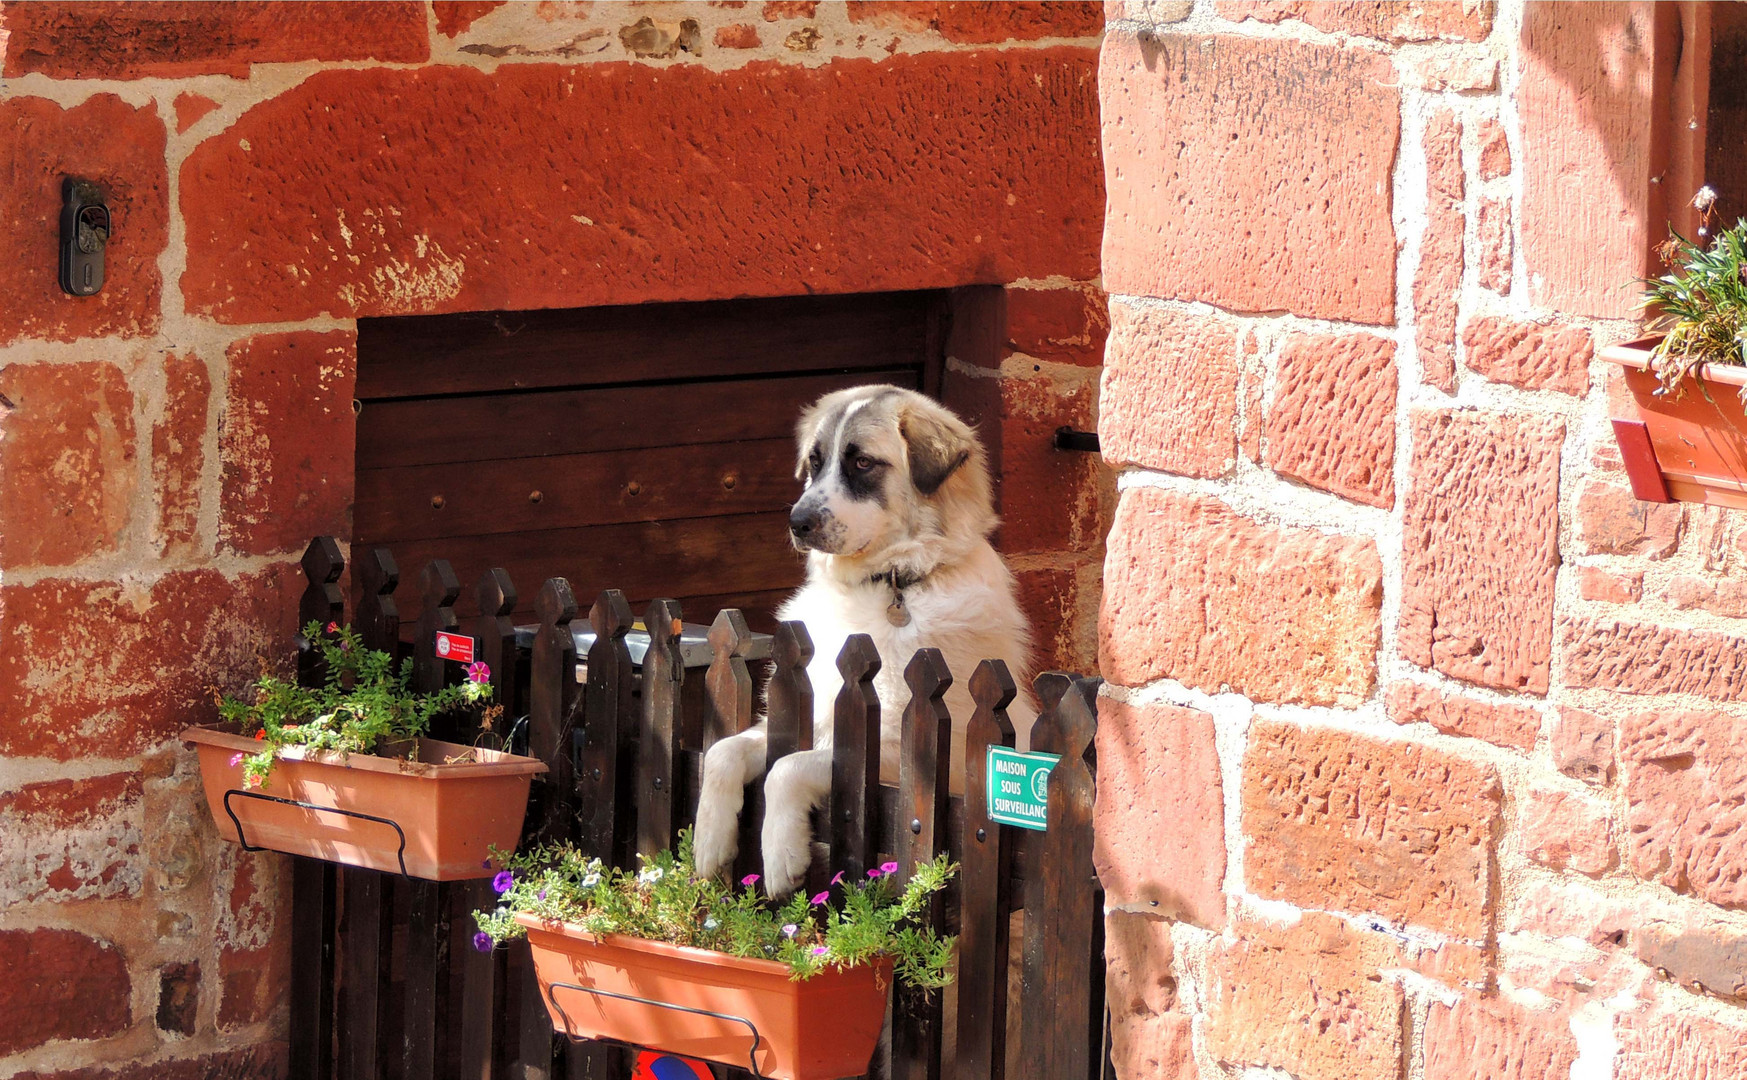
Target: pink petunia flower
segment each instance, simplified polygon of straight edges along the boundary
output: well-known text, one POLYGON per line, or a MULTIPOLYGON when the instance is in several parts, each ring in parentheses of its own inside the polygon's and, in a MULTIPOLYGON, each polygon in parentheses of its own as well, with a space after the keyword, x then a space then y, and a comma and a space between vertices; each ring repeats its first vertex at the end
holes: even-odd
POLYGON ((490 681, 490 668, 483 660, 467 666, 466 671, 469 681, 482 684, 490 681))
POLYGON ((829 950, 827 946, 819 945, 821 946, 815 946, 811 951, 812 955, 817 956, 825 955, 829 950))
POLYGON ((746 887, 751 887, 756 884, 760 877, 757 873, 747 875, 741 879, 741 884, 746 887))
POLYGON ((897 862, 893 861, 889 861, 878 867, 882 876, 891 874, 896 872, 899 867, 897 862))
POLYGON ((229 765, 234 768, 240 765, 244 758, 244 754, 238 752, 229 759, 229 765))
POLYGON ((817 906, 822 904, 829 898, 829 891, 821 891, 810 898, 810 905, 817 906))
POLYGON ((330 621, 327 625, 326 630, 330 633, 338 632, 339 628, 338 623, 334 621, 330 621))
POLYGON ((830 883, 833 885, 837 885, 842 884, 845 875, 845 871, 838 871, 833 877, 830 883))
POLYGON ((792 938, 798 930, 798 924, 785 924, 782 928, 783 936, 792 938))

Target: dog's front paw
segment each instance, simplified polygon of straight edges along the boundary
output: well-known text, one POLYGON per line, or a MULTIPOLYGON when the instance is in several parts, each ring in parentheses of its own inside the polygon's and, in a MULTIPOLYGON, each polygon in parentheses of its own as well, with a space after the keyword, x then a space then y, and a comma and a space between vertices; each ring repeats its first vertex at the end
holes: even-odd
POLYGON ((730 871, 738 851, 738 824, 744 800, 744 789, 727 770, 707 757, 705 772, 694 830, 694 869, 701 878, 713 878, 730 871))
POLYGON ((715 878, 730 870, 738 851, 738 813, 723 815, 700 815, 694 833, 694 857, 696 874, 701 878, 715 878))
POLYGON ((788 897, 803 885, 811 862, 811 840, 803 829, 798 837, 783 836, 786 831, 780 827, 776 829, 766 828, 763 841, 765 882, 766 891, 773 899, 788 897))

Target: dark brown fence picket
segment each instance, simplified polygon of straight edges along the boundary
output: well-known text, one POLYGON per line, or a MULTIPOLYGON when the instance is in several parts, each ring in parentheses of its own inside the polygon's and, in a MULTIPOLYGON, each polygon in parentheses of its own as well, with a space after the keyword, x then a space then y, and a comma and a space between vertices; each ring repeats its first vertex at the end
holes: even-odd
POLYGON ((873 682, 881 669, 881 660, 870 636, 863 634, 849 635, 836 661, 843 685, 834 703, 832 782, 825 811, 829 826, 829 869, 843 872, 848 880, 863 881, 867 869, 877 863, 879 787, 881 763, 880 706, 873 682))
POLYGON ((723 609, 715 619, 707 636, 712 652, 712 661, 706 673, 705 717, 702 726, 701 750, 705 752, 719 740, 747 729, 751 725, 753 681, 745 658, 752 642, 752 635, 739 609, 723 609))
POLYGON ((811 749, 813 744, 813 700, 812 687, 806 669, 814 653, 813 644, 804 624, 798 621, 784 621, 779 624, 774 638, 772 652, 775 668, 767 690, 768 741, 767 768, 788 754, 811 749))
POLYGON ((963 817, 960 881, 961 925, 959 939, 956 1077, 960 1080, 1000 1080, 1004 1077, 1008 978, 1010 889, 1008 828, 988 819, 987 752, 991 746, 1013 747, 1016 733, 1005 711, 1018 691, 1004 661, 984 660, 974 672, 969 686, 976 707, 966 729, 963 817))
MULTIPOLYGON (((915 865, 932 859, 946 850, 951 770, 951 720, 942 698, 954 680, 939 649, 921 649, 915 654, 905 672, 912 699, 904 712, 898 798, 897 855, 899 882, 907 881, 915 865)), ((942 1072, 942 995, 899 986, 893 996, 892 1077, 896 1080, 938 1080, 942 1072)), ((939 930, 944 926, 942 898, 936 893, 916 921, 923 926, 939 930)))
POLYGON ((587 656, 588 678, 584 693, 586 723, 577 759, 575 786, 580 844, 585 853, 614 862, 620 849, 618 826, 618 778, 621 725, 631 724, 635 686, 634 668, 624 639, 634 622, 630 607, 618 590, 603 590, 591 609, 590 621, 596 636, 587 656))
POLYGON ((571 624, 579 609, 567 580, 553 577, 544 582, 535 598, 535 611, 539 622, 530 651, 528 700, 529 755, 548 764, 548 774, 534 778, 532 816, 523 833, 537 843, 552 843, 570 839, 575 829, 568 807, 571 782, 568 730, 578 690, 575 680, 576 653, 571 624))
POLYGON ((683 628, 680 604, 673 600, 659 599, 651 602, 644 619, 650 642, 641 667, 641 709, 635 743, 637 785, 634 793, 636 850, 651 855, 672 847, 674 835, 674 799, 679 729, 680 694, 685 672, 679 643, 683 628))
MULTIPOLYGON (((290 1034, 289 1063, 293 1074, 325 1080, 333 1075, 336 873, 334 864, 307 858, 293 858, 291 996, 306 1005, 293 1016, 290 1034)), ((344 597, 338 582, 344 570, 344 559, 334 538, 320 535, 312 540, 301 560, 308 584, 299 604, 299 629, 311 622, 322 624, 344 621, 344 597)), ((326 669, 314 647, 301 652, 298 663, 299 683, 306 686, 321 685, 326 669)))
MULTIPOLYGON (((460 1050, 456 1025, 463 991, 461 981, 464 964, 451 965, 457 916, 466 921, 465 891, 442 883, 414 879, 406 884, 410 895, 404 989, 405 1015, 402 1058, 405 1080, 434 1080, 452 1067, 451 1060, 460 1050)), ((447 661, 437 655, 434 636, 438 630, 455 631, 459 625, 452 606, 460 593, 460 583, 446 559, 429 561, 420 576, 422 607, 412 646, 412 689, 426 693, 441 689, 448 677, 447 661)), ((452 736, 450 729, 433 725, 432 736, 442 739, 452 736)))
POLYGON ((1087 1076, 1093 1065, 1091 961, 1096 922, 1102 917, 1097 905, 1098 885, 1092 861, 1092 814, 1094 783, 1088 760, 1096 728, 1095 699, 1099 683, 1052 672, 1041 675, 1034 684, 1042 710, 1031 734, 1032 750, 1061 755, 1049 778, 1047 790, 1047 828, 1030 847, 1022 982, 1024 1060, 1043 1076, 1087 1076))
MULTIPOLYGON (((491 568, 481 576, 474 589, 479 613, 474 622, 473 635, 478 643, 478 659, 487 665, 493 690, 493 700, 502 710, 493 729, 501 748, 507 750, 515 719, 521 712, 519 696, 521 684, 515 626, 510 616, 519 601, 517 591, 508 573, 501 568, 491 568)), ((481 733, 477 726, 469 737, 469 741, 481 733)))
MULTIPOLYGON (((339 933, 342 962, 338 1019, 339 1073, 342 1080, 371 1080, 384 1075, 391 1038, 391 951, 394 929, 394 876, 364 868, 346 867, 341 870, 341 892, 344 902, 339 933)), ((354 567, 360 585, 358 609, 352 622, 366 648, 394 654, 398 646, 399 614, 393 594, 399 582, 399 571, 388 549, 375 548, 354 567)))

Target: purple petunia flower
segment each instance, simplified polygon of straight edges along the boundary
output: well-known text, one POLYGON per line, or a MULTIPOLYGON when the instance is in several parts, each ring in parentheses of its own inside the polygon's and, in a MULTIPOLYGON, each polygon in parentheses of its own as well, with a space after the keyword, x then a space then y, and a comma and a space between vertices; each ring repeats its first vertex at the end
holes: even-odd
POLYGON ((494 944, 491 934, 481 931, 474 935, 473 940, 474 947, 477 951, 484 952, 490 952, 494 944))
POLYGON ((750 887, 756 884, 760 877, 757 873, 747 875, 741 879, 741 884, 746 887, 750 887))
POLYGON ((241 764, 245 755, 240 752, 238 752, 229 759, 229 765, 234 768, 241 764))
POLYGON ((810 900, 811 905, 816 906, 824 903, 829 897, 829 890, 819 892, 812 896, 810 900))
POLYGON ((889 861, 879 866, 879 871, 882 876, 894 873, 899 869, 898 863, 894 861, 889 861))
POLYGON ((543 888, 537 892, 537 899, 543 902, 546 898, 546 890, 543 888))
POLYGON ((488 869, 492 866, 491 860, 488 858, 482 861, 482 868, 488 869))
POLYGON ((502 870, 493 879, 492 884, 493 890, 499 894, 507 893, 514 886, 514 874, 508 870, 502 870))
POLYGON ((799 928, 796 923, 785 924, 782 928, 782 932, 785 937, 793 937, 799 928))

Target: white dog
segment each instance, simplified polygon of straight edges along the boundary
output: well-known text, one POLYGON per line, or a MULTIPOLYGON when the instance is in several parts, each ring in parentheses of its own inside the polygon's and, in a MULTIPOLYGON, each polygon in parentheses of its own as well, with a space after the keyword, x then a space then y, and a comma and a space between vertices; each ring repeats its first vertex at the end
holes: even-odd
MULTIPOLYGON (((903 712, 910 698, 903 672, 919 647, 939 648, 955 680, 945 697, 953 722, 952 765, 955 792, 962 786, 965 726, 974 710, 967 683, 977 664, 990 657, 1004 660, 1018 685, 1028 685, 1029 630, 1014 597, 1014 579, 987 539, 996 526, 985 453, 970 427, 937 402, 913 391, 876 384, 825 395, 799 419, 797 476, 806 485, 790 516, 791 541, 808 555, 806 582, 779 610, 780 619, 804 621, 816 650, 807 670, 814 693, 813 750, 780 758, 766 780, 766 813, 762 836, 765 887, 772 896, 785 896, 801 884, 811 860, 810 812, 829 793, 834 702, 843 682, 835 662, 849 634, 870 634, 883 664, 875 682, 880 702, 882 779, 896 782, 903 712)), ((696 824, 695 853, 698 873, 709 876, 725 871, 736 856, 738 820, 746 786, 766 769, 766 723, 715 743, 706 756, 696 824)), ((1027 746, 1035 709, 1024 691, 1008 709, 1022 747, 1027 746)))

